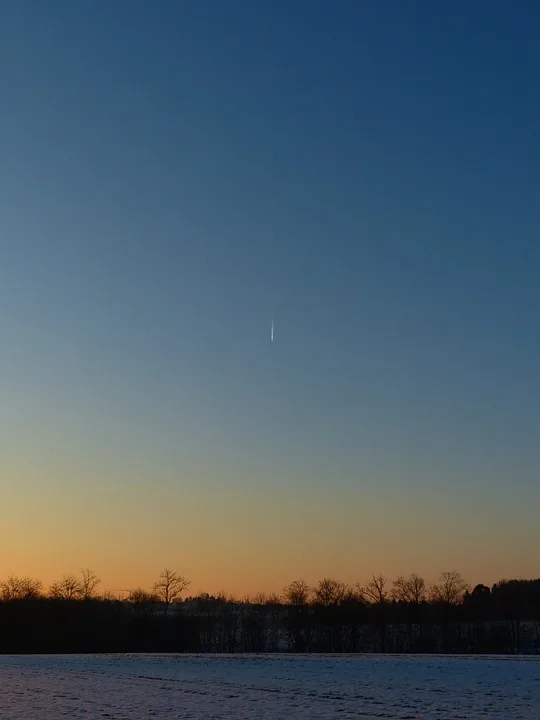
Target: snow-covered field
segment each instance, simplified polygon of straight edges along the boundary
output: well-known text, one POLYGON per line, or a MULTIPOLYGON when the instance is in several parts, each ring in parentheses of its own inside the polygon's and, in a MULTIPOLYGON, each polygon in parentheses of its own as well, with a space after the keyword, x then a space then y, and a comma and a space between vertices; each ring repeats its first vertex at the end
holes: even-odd
POLYGON ((0 720, 50 720, 59 718, 160 719, 239 719, 372 718, 416 719, 423 718, 506 718, 540 719, 540 662, 532 658, 411 656, 278 656, 81 655, 77 656, 0 656, 0 720))

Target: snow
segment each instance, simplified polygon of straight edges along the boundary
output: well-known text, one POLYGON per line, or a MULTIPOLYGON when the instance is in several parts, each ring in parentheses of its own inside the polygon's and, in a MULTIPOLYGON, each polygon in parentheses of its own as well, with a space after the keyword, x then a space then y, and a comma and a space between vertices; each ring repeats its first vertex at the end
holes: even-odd
POLYGON ((316 656, 114 655, 76 656, 0 656, 0 719, 49 720, 61 718, 101 718, 134 720, 153 718, 211 719, 242 718, 302 720, 308 718, 392 718, 396 719, 467 718, 519 719, 540 717, 540 662, 530 657, 386 656, 382 655, 316 656))

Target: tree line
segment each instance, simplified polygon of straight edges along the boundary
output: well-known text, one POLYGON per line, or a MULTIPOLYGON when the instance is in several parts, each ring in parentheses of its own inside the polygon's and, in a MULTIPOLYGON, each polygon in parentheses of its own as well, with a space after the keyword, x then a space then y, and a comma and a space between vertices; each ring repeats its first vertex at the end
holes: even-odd
POLYGON ((163 570, 151 589, 135 588, 123 599, 109 592, 99 593, 100 579, 91 569, 83 569, 79 575, 66 575, 47 589, 35 578, 12 576, 0 584, 0 653, 36 652, 348 652, 540 653, 540 580, 502 580, 489 587, 480 583, 472 589, 458 571, 443 572, 437 582, 430 585, 416 573, 390 581, 382 575, 374 575, 367 583, 351 586, 328 577, 311 586, 299 579, 286 586, 281 595, 260 593, 240 600, 225 594, 185 596, 191 582, 172 569, 163 570))

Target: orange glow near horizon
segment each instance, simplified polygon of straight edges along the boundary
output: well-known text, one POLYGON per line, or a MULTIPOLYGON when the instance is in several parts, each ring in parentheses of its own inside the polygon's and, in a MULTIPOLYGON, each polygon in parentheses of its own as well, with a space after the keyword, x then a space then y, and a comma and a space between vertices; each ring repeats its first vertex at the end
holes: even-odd
POLYGON ((63 492, 49 493, 47 497, 28 494, 23 483, 11 489, 9 500, 0 510, 0 581, 12 574, 40 578, 46 588, 66 573, 77 574, 81 568, 91 567, 102 580, 100 590, 127 591, 139 586, 149 589, 166 566, 190 579, 188 594, 225 592, 241 598, 261 591, 281 593, 284 586, 295 579, 303 579, 312 585, 327 575, 351 585, 367 582, 373 573, 381 573, 390 580, 413 571, 435 582, 442 570, 459 570, 470 584, 490 584, 504 577, 534 577, 536 568, 532 539, 508 513, 506 535, 501 525, 495 535, 488 517, 463 507, 456 524, 457 508, 420 507, 417 499, 403 497, 390 504, 373 492, 350 491, 347 497, 335 498, 330 490, 321 490, 310 498, 288 497, 285 489, 264 490, 245 498, 243 491, 233 487, 197 493, 141 486, 128 498, 119 487, 89 485, 71 497, 63 492))

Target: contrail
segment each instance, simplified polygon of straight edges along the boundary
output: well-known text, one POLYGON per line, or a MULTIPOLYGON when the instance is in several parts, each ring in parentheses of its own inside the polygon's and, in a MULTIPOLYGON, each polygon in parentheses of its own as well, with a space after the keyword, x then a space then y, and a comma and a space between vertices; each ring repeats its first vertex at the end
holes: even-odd
POLYGON ((272 318, 271 327, 271 334, 270 336, 271 342, 274 342, 274 321, 272 318))

